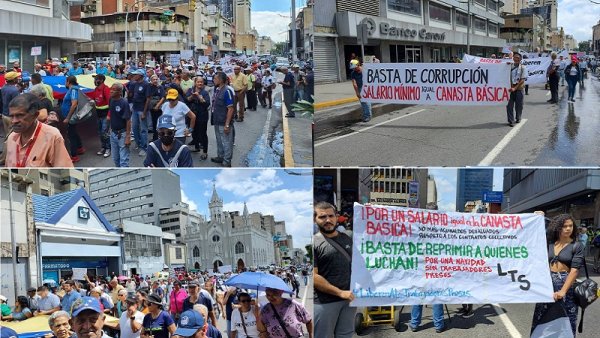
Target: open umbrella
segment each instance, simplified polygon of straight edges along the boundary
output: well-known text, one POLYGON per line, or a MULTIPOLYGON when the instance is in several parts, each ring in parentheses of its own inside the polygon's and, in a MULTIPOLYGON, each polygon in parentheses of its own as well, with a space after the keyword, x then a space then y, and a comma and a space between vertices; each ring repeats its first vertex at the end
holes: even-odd
POLYGON ((56 285, 57 284, 55 280, 51 279, 44 279, 42 282, 42 284, 47 284, 52 287, 56 285))
POLYGON ((129 277, 122 275, 120 276, 118 276, 118 280, 123 281, 121 280, 126 280, 130 279, 129 277))
POLYGON ((260 272, 244 272, 236 276, 229 278, 224 284, 228 286, 232 286, 243 289, 264 290, 268 288, 277 289, 291 294, 292 292, 291 288, 280 278, 273 275, 260 272))

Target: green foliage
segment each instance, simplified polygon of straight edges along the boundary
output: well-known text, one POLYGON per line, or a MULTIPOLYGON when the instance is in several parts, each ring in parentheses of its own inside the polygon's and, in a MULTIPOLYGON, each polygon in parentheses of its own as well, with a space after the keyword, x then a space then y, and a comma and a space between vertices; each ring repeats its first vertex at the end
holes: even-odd
POLYGON ((307 252, 307 256, 309 259, 310 264, 313 264, 313 248, 312 244, 309 244, 305 246, 306 252, 307 252))
MULTIPOLYGON (((301 100, 297 102, 292 104, 292 111, 296 113, 299 113, 303 115, 309 115, 311 118, 314 114, 314 104, 305 100, 301 100)), ((314 101, 314 96, 311 96, 313 99, 314 101)))

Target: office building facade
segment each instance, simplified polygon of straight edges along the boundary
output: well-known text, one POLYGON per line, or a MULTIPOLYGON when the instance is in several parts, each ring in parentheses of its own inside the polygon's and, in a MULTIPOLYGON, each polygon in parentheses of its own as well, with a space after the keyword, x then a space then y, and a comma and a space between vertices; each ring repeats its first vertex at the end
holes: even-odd
POLYGON ((470 168, 466 169, 457 169, 457 182, 456 205, 457 211, 461 212, 465 211, 465 204, 469 201, 473 201, 482 200, 484 191, 491 191, 493 187, 493 169, 481 169, 470 168))

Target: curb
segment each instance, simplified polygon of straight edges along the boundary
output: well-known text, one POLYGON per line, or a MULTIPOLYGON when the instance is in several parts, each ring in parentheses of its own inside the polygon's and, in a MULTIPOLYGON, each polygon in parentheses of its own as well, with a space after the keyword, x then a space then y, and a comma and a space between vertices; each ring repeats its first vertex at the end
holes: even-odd
POLYGON ((283 123, 284 143, 284 167, 288 168, 289 167, 295 167, 295 163, 293 158, 292 143, 289 127, 288 117, 287 119, 285 116, 287 113, 287 109, 283 99, 283 92, 281 92, 282 98, 282 110, 281 108, 282 114, 283 123))
POLYGON ((349 97, 351 98, 346 98, 328 101, 316 103, 314 104, 314 108, 317 109, 321 109, 335 106, 353 102, 358 102, 358 98, 356 97, 349 97))

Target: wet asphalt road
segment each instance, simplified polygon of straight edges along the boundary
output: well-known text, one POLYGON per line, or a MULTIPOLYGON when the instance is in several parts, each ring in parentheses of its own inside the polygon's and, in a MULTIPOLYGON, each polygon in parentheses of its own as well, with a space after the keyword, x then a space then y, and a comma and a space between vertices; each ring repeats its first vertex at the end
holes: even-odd
POLYGON ((584 80, 585 87, 576 86, 576 103, 566 103, 567 86, 559 87, 559 104, 552 105, 546 102, 551 94, 541 86, 531 86, 525 100, 523 121, 512 128, 507 125, 505 106, 483 107, 405 106, 387 107, 379 105, 375 110, 374 118, 368 123, 360 123, 360 108, 354 104, 318 111, 315 116, 315 166, 371 166, 382 165, 429 166, 597 166, 600 162, 600 79, 590 76, 584 80))

